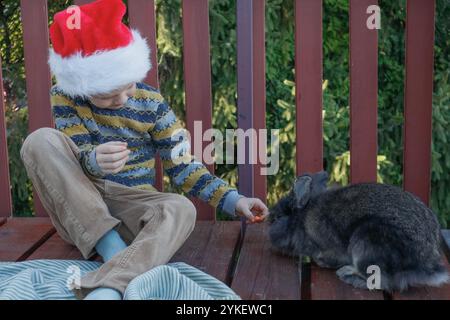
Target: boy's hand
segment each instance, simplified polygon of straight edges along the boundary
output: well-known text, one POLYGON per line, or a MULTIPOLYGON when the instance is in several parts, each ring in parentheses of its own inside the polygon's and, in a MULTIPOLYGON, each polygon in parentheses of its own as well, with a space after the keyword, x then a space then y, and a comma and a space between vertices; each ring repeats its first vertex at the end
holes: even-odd
POLYGON ((127 149, 127 143, 118 141, 112 141, 97 146, 95 150, 96 150, 96 158, 97 162, 103 173, 108 174, 114 174, 120 172, 129 158, 129 155, 131 151, 127 149))
POLYGON ((264 221, 268 215, 269 211, 265 204, 261 200, 257 198, 248 198, 244 197, 239 199, 236 205, 236 212, 239 216, 243 216, 247 218, 247 223, 259 223, 264 221))

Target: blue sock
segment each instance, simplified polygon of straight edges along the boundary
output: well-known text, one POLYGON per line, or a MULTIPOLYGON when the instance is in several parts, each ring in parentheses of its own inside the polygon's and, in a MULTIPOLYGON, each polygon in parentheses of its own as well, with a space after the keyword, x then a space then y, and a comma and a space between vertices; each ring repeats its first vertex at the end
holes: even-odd
POLYGON ((95 247, 96 250, 100 255, 103 259, 104 262, 109 261, 114 255, 128 247, 124 241, 123 241, 118 232, 112 229, 106 233, 102 238, 100 238, 95 247))
MULTIPOLYGON (((95 247, 96 250, 103 259, 104 263, 109 260, 120 251, 124 250, 127 246, 120 236, 118 232, 111 228, 103 237, 99 239, 95 247)), ((121 292, 111 288, 101 287, 94 290, 88 294, 85 298, 85 300, 122 300, 121 292)))
POLYGON ((84 299, 85 300, 122 300, 122 296, 120 292, 114 289, 110 288, 108 288, 100 287, 90 292, 84 299))

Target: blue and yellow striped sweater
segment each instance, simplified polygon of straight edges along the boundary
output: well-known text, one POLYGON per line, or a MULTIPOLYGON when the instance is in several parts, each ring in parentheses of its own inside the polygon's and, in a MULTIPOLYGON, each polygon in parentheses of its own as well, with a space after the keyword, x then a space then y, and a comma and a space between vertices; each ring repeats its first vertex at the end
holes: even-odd
POLYGON ((56 128, 70 137, 81 150, 80 161, 84 171, 92 176, 102 178, 133 187, 154 190, 155 172, 155 154, 159 152, 165 171, 173 183, 189 195, 197 197, 222 210, 234 216, 236 203, 241 196, 235 189, 230 188, 226 182, 211 174, 202 163, 197 161, 189 152, 189 142, 186 134, 175 115, 168 104, 157 89, 142 83, 136 83, 137 89, 135 95, 128 100, 124 107, 117 110, 98 108, 86 99, 70 97, 54 85, 51 90, 51 105, 56 128), (121 171, 116 174, 103 174, 96 161, 95 146, 111 141, 123 141, 128 143, 128 147, 131 151, 129 160, 121 171))

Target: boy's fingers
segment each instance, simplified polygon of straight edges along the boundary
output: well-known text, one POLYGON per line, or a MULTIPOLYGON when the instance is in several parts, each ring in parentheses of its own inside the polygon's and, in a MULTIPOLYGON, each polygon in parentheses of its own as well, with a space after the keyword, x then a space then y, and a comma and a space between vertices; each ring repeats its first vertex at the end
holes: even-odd
POLYGON ((127 149, 120 152, 114 153, 101 153, 97 154, 97 162, 107 163, 114 162, 121 160, 122 160, 130 154, 130 151, 127 149))
POLYGON ((112 141, 108 142, 103 144, 104 145, 127 145, 127 142, 121 141, 112 141))
POLYGON ((252 218, 251 217, 247 223, 260 223, 264 221, 269 213, 268 209, 264 203, 259 199, 258 198, 254 198, 252 199, 252 203, 251 212, 252 210, 254 216, 252 218))
POLYGON ((99 164, 102 169, 111 170, 121 169, 128 160, 128 157, 124 157, 126 158, 113 162, 104 162, 99 164))
POLYGON ((256 199, 256 202, 254 207, 256 207, 259 212, 258 213, 259 217, 260 215, 263 220, 269 215, 269 210, 265 204, 259 199, 256 199))
POLYGON ((242 213, 248 220, 252 221, 254 217, 254 216, 248 208, 244 208, 242 211, 242 213))
POLYGON ((107 154, 120 152, 126 150, 127 150, 126 145, 127 144, 119 144, 105 143, 107 144, 102 144, 96 147, 96 152, 104 154, 107 154))

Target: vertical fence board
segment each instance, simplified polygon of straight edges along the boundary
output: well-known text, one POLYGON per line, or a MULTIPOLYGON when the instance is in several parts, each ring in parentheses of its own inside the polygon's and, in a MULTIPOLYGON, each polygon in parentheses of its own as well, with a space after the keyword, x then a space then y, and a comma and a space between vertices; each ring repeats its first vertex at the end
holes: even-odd
POLYGON ((31 132, 42 127, 53 127, 53 123, 50 102, 51 77, 49 67, 47 63, 48 59, 48 50, 49 44, 48 27, 47 4, 47 0, 21 0, 21 9, 23 28, 24 49, 26 81, 28 101, 29 117, 29 131, 31 132))
MULTIPOLYGON (((258 131, 266 128, 266 92, 265 87, 266 83, 265 70, 266 72, 265 59, 265 0, 255 0, 253 7, 253 34, 254 40, 253 44, 254 48, 253 53, 254 63, 253 78, 254 90, 253 95, 255 112, 254 113, 254 127, 258 132, 258 152, 262 152, 266 155, 267 149, 260 149, 261 147, 259 140, 261 136, 258 131)), ((254 196, 259 198, 265 202, 267 197, 267 180, 265 175, 261 175, 260 171, 264 164, 262 164, 258 156, 258 161, 254 168, 254 196)))
POLYGON ((75 0, 73 1, 74 5, 78 5, 80 6, 86 4, 87 4, 94 1, 95 0, 75 0))
POLYGON ((435 0, 408 0, 407 5, 406 36, 406 69, 405 92, 405 106, 404 115, 405 119, 404 132, 404 189, 413 193, 420 197, 425 203, 429 204, 431 169, 432 111, 434 46, 434 24, 435 0))
POLYGON ((322 112, 322 0, 296 0, 295 5, 295 47, 296 113, 296 154, 297 174, 320 171, 323 167, 323 153, 322 112))
POLYGON ((152 67, 144 81, 148 84, 156 88, 159 88, 158 74, 157 57, 156 30, 156 20, 154 0, 128 0, 128 14, 130 27, 139 31, 144 38, 146 38, 151 50, 151 57, 152 67))
POLYGON ((378 34, 377 29, 369 29, 366 22, 371 15, 365 12, 370 5, 377 5, 377 0, 350 0, 350 160, 350 178, 352 183, 365 182, 375 182, 377 178, 377 101, 378 79, 378 42, 377 38, 378 34))
MULTIPOLYGON (((253 55, 253 0, 237 0, 237 90, 238 98, 237 102, 238 106, 238 127, 246 131, 253 128, 253 107, 254 103, 253 96, 253 64, 254 60, 253 55)), ((249 158, 252 145, 248 142, 245 149, 245 163, 238 165, 238 180, 240 193, 248 197, 254 196, 254 173, 252 165, 249 158)))
POLYGON ((3 84, 1 56, 0 58, 0 125, 0 217, 8 217, 12 215, 12 202, 10 185, 9 164, 8 151, 6 129, 6 124, 5 113, 6 109, 4 97, 3 93, 4 91, 3 84))
MULTIPOLYGON (((211 80, 210 49, 209 24, 209 14, 208 1, 187 0, 183 0, 182 4, 183 20, 183 49, 185 90, 186 102, 186 118, 187 128, 191 135, 193 149, 198 161, 202 161, 202 151, 209 142, 203 142, 202 135, 204 131, 212 128, 212 103, 211 80), (202 131, 198 132, 201 136, 198 136, 194 130, 194 124, 197 120, 201 123, 202 131), (202 143, 195 143, 195 141, 202 141, 202 143)), ((199 220, 215 220, 215 210, 207 204, 203 203, 197 199, 192 199, 197 208, 199 220)), ((206 165, 212 174, 214 170, 214 165, 206 165)))
MULTIPOLYGON (((128 14, 130 27, 139 31, 143 37, 145 37, 151 49, 151 57, 152 67, 147 76, 144 82, 156 88, 159 88, 157 54, 156 31, 156 24, 155 5, 154 0, 128 0, 128 14)), ((162 164, 159 155, 157 155, 155 164, 156 176, 155 186, 159 191, 163 191, 163 175, 162 164)))
MULTIPOLYGON (((52 116, 50 102, 51 75, 49 67, 47 63, 48 59, 48 50, 49 44, 48 27, 47 0, 21 0, 21 13, 23 28, 24 54, 25 60, 25 68, 29 121, 29 132, 32 132, 41 127, 54 127, 52 116)), ((45 216, 47 215, 38 198, 36 192, 34 192, 35 215, 40 216, 45 216)))
MULTIPOLYGON (((156 88, 159 88, 157 57, 156 32, 156 17, 154 0, 128 0, 128 15, 130 27, 139 31, 143 37, 145 37, 151 49, 151 57, 152 67, 148 74, 144 82, 156 88)), ((156 173, 155 186, 159 191, 163 191, 163 173, 162 164, 158 153, 156 156, 155 167, 156 173)), ((80 5, 88 4, 94 0, 75 0, 73 4, 80 5)))

